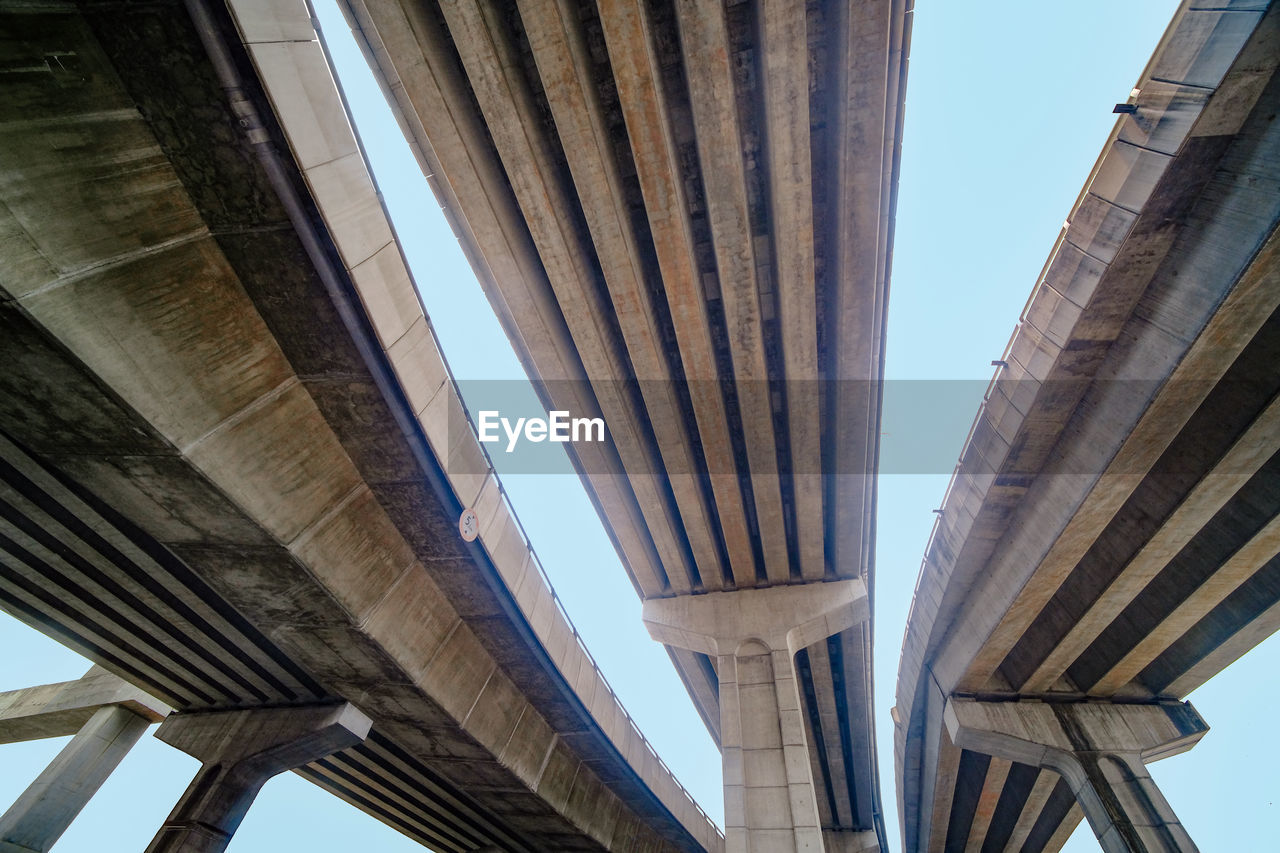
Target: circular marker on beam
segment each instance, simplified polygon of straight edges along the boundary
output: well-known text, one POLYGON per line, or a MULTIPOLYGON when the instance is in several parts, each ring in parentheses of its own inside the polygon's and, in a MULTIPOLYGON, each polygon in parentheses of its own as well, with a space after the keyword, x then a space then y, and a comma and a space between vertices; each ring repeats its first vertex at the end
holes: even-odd
POLYGON ((479 525, 478 518, 473 508, 466 508, 461 513, 458 524, 459 531, 464 541, 471 542, 476 539, 479 531, 479 525))

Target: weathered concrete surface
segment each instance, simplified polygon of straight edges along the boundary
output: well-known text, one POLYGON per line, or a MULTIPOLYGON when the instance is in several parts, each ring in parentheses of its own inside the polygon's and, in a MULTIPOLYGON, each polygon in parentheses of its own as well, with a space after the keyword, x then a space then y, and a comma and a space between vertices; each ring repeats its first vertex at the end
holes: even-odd
POLYGON ((859 832, 824 830, 823 835, 823 850, 827 853, 863 853, 880 850, 880 845, 876 833, 872 831, 863 831, 859 832))
POLYGON ((476 449, 430 435, 448 377, 428 370, 438 358, 408 282, 385 249, 391 234, 366 174, 323 110, 311 114, 319 129, 276 125, 271 103, 305 125, 314 89, 317 45, 295 35, 311 25, 300 5, 274 18, 260 3, 218 23, 263 127, 251 133, 300 158, 287 174, 318 234, 300 233, 261 168, 186 16, 177 7, 8 10, 0 20, 24 51, 74 51, 76 76, 30 75, 7 90, 0 112, 6 167, 0 186, 0 236, 13 262, 1 302, 0 485, 6 506, 0 603, 183 711, 349 699, 375 721, 368 741, 303 768, 302 773, 435 849, 716 849, 719 837, 634 728, 563 621, 499 494, 476 449), (368 302, 353 331, 345 325, 305 244, 312 238, 348 292, 368 302), (455 502, 474 501, 488 523, 474 548, 457 539, 455 502), (256 89, 254 68, 292 78, 307 98, 256 89), (371 373, 378 367, 418 379, 383 393, 371 373))
MULTIPOLYGON (((856 626, 870 617, 866 589, 860 579, 829 583, 741 590, 645 601, 644 621, 654 640, 711 656, 716 660, 725 800, 725 842, 728 853, 748 853, 755 850, 818 851, 825 849, 795 659, 798 652, 856 626)), ((858 844, 877 837, 872 833, 856 833, 858 844)))
POLYGON ((78 680, 38 686, 0 693, 0 744, 71 735, 79 731, 104 706, 121 706, 150 723, 160 722, 171 712, 170 707, 100 666, 94 666, 78 680))
POLYGON ((1274 400, 1280 385, 1272 367, 1280 350, 1280 197, 1275 168, 1280 142, 1272 117, 1280 100, 1280 10, 1266 4, 1207 9, 1184 3, 1137 87, 1136 114, 1121 117, 1059 238, 974 425, 925 557, 900 661, 895 749, 907 851, 1020 843, 1030 850, 1055 849, 1079 814, 1067 785, 1053 787, 1024 764, 1007 768, 947 740, 941 711, 953 699, 1150 702, 1177 699, 1273 630, 1280 514, 1274 400))
MULTIPOLYGON (((865 577, 870 572, 881 345, 909 22, 908 3, 733 4, 604 2, 579 9, 531 0, 509 3, 355 3, 348 14, 505 328, 551 406, 604 413, 613 447, 576 449, 574 460, 642 597, 649 599, 812 581, 865 577)), ((813 769, 832 793, 818 804, 822 824, 834 831, 865 831, 877 823, 868 631, 860 625, 815 650, 799 669, 806 727, 814 733, 813 769)), ((713 736, 719 736, 714 666, 705 654, 668 646, 713 736)))
POLYGON ((859 579, 826 583, 742 590, 697 596, 647 600, 643 606, 643 619, 652 637, 657 641, 709 655, 733 655, 746 641, 758 641, 772 649, 789 651, 792 656, 805 648, 859 624, 869 618, 870 606, 865 584, 859 579))
POLYGON ((0 852, 15 853, 49 850, 151 724, 162 721, 172 708, 99 666, 93 666, 81 679, 0 693, 0 744, 71 735, 75 736, 0 818, 0 852))
POLYGON ((170 745, 201 760, 202 766, 147 849, 148 853, 218 853, 225 849, 261 788, 271 777, 316 761, 360 743, 368 736, 373 721, 348 702, 338 705, 177 714, 167 718, 155 735, 170 745))
POLYGON ((0 853, 44 853, 52 848, 71 823, 153 722, 152 714, 144 716, 121 704, 105 704, 96 708, 70 741, 0 818, 0 853))
POLYGON ((1184 752, 1196 744, 1209 729, 1188 702, 1180 705, 1054 704, 1027 702, 984 702, 952 698, 945 711, 945 723, 956 746, 975 750, 1034 767, 1052 769, 1065 779, 1106 853, 1194 853, 1197 849, 1145 768, 1146 763, 1184 752))

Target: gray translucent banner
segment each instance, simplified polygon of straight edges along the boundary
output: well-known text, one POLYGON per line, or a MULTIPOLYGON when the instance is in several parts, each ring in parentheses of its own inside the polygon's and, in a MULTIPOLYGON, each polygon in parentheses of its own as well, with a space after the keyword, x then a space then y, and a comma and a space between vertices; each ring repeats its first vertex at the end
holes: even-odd
MULTIPOLYGON (((550 382, 540 385, 541 397, 527 381, 458 380, 467 413, 455 409, 448 427, 488 439, 481 443, 499 474, 574 474, 569 454, 576 456, 584 474, 621 474, 620 453, 627 453, 626 474, 661 475, 674 448, 661 448, 649 412, 676 411, 680 435, 688 436, 697 422, 693 400, 722 399, 726 424, 701 426, 693 433, 694 474, 745 474, 748 449, 740 411, 767 411, 776 453, 749 455, 775 460, 780 473, 833 475, 902 474, 952 474, 981 404, 987 401, 986 425, 999 439, 993 447, 1017 446, 1025 412, 1034 410, 1041 429, 1065 412, 1068 423, 1078 406, 1087 410, 1115 394, 1150 401, 1157 392, 1170 393, 1167 383, 1138 380, 1036 382, 1032 380, 914 380, 753 383, 624 382, 620 383, 550 382), (822 453, 811 458, 789 458, 790 442, 780 435, 792 410, 809 413, 822 424, 822 453), (725 442, 734 465, 725 471, 710 467, 700 444, 710 438, 725 442), (613 435, 621 426, 614 419, 618 411, 627 411, 629 437, 613 435), (878 426, 867 414, 881 401, 883 416, 878 426), (608 400, 608 413, 602 416, 602 402, 608 400), (878 466, 873 441, 879 440, 878 466)), ((1100 471, 1074 471, 1051 455, 1025 473, 1096 474, 1100 471)), ((1190 399, 1202 399, 1206 387, 1172 389, 1190 399)), ((1159 464, 1172 473, 1180 462, 1172 457, 1159 464)))

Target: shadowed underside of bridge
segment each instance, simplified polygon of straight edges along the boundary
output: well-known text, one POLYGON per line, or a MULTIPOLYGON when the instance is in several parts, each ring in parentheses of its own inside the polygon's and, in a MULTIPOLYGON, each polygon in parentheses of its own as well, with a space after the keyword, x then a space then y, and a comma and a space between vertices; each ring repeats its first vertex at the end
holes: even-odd
MULTIPOLYGON (((1078 720, 1090 715, 1132 721, 1160 714, 1183 721, 1178 736, 1100 746, 1062 722, 1077 756, 1109 750, 1148 760, 1189 746, 1204 730, 1176 702, 1280 627, 1280 275, 1276 260, 1280 206, 1280 78, 1280 15, 1265 2, 1201 9, 1189 2, 1180 10, 1138 85, 1136 112, 1121 117, 1044 270, 977 419, 925 557, 904 643, 897 693, 895 754, 907 851, 1057 850, 1090 807, 1075 778, 1029 734, 1036 719, 1078 720), (1034 753, 960 747, 991 744, 1023 725, 1018 749, 1036 742, 1045 758, 1036 766, 1034 753)), ((1167 834, 1152 842, 1146 824, 1121 825, 1103 846, 1130 832, 1130 843, 1105 850, 1190 849, 1167 805, 1149 824, 1167 834)), ((1124 784, 1148 785, 1137 762, 1130 761, 1124 784)))
POLYGON ((422 394, 458 406, 344 116, 304 5, 242 2, 237 21, 217 3, 204 35, 226 52, 227 68, 216 67, 183 3, 0 3, 0 254, 0 606, 182 711, 285 706, 348 700, 374 719, 369 739, 300 771, 316 783, 435 850, 716 850, 721 839, 638 735, 561 616, 491 476, 449 477, 436 457, 480 451, 433 430, 422 394), (492 504, 480 541, 464 544, 456 528, 459 510, 478 500, 492 504), (298 85, 298 92, 263 93, 255 68, 298 85), (293 106, 294 124, 281 131, 270 104, 281 97, 293 106), (226 68, 244 84, 228 88, 226 68))
MULTIPOLYGON (((509 335, 548 407, 606 419, 609 442, 574 447, 573 459, 641 597, 648 600, 870 578, 883 325, 910 12, 906 2, 735 3, 517 0, 491 2, 347 2, 351 22, 509 335)), ((863 622, 800 651, 796 664, 821 826, 827 830, 876 830, 879 816, 871 710, 870 625, 863 622)), ((713 736, 722 738, 716 656, 668 643, 668 648, 713 736)))

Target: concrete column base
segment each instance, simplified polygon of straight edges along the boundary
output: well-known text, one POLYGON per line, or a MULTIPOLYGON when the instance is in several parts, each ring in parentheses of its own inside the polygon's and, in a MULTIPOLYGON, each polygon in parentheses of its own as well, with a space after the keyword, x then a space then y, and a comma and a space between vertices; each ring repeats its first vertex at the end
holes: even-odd
POLYGON ((1054 704, 1035 702, 989 702, 951 698, 943 715, 953 742, 960 747, 1056 771, 1068 782, 1105 853, 1195 853, 1198 849, 1147 772, 1146 763, 1191 749, 1209 729, 1189 703, 1170 705, 1133 705, 1102 703, 1054 704))
POLYGON ((148 853, 212 853, 225 849, 262 786, 271 777, 362 742, 370 730, 371 720, 349 703, 339 705, 183 714, 173 715, 157 730, 157 737, 204 762, 201 769, 147 849, 148 853))
POLYGON ((824 845, 794 664, 796 652, 867 619, 869 609, 865 587, 860 580, 731 591, 644 602, 644 622, 654 640, 713 656, 717 663, 725 801, 725 852, 822 853, 824 845))

